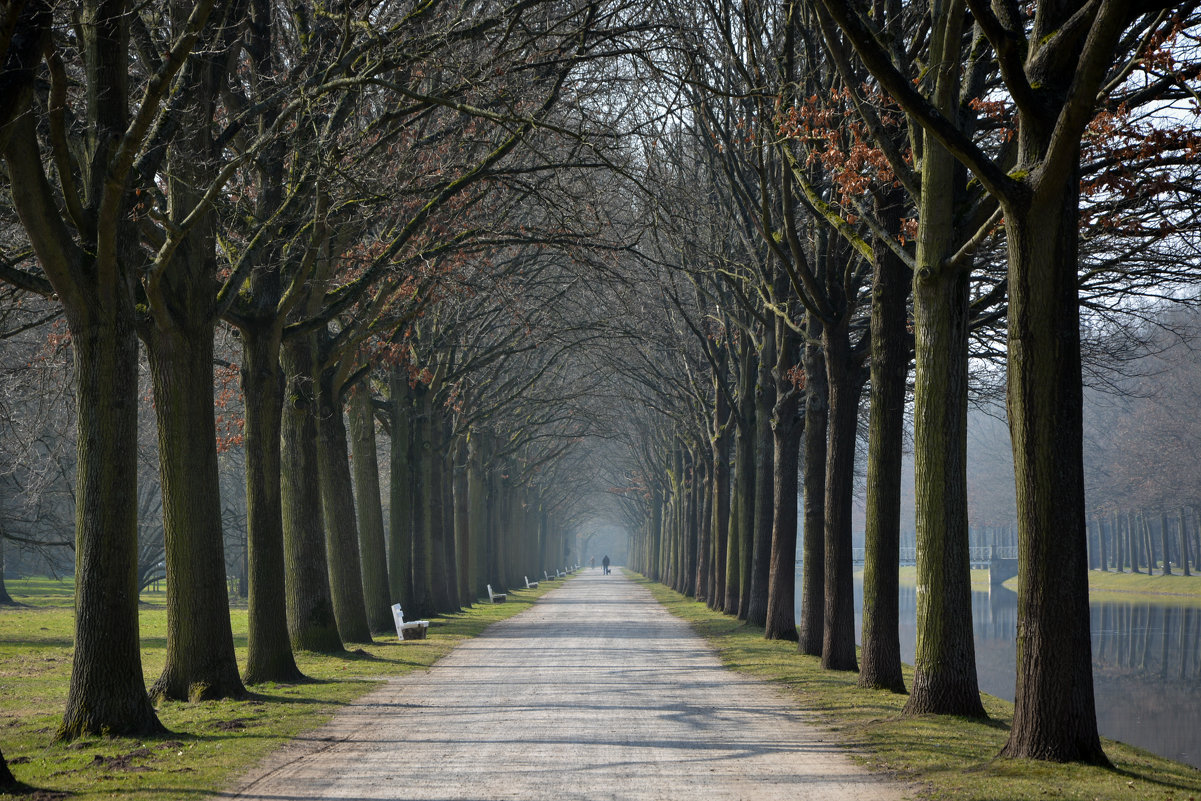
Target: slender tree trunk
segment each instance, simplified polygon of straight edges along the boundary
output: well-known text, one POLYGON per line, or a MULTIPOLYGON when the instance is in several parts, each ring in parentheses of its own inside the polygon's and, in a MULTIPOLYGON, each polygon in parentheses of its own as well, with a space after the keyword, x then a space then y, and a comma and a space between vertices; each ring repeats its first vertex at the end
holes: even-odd
POLYGON ((413 535, 411 542, 411 555, 413 596, 405 610, 417 618, 432 616, 439 612, 434 587, 434 525, 432 518, 435 507, 432 478, 434 454, 430 433, 431 402, 428 388, 419 383, 413 388, 414 402, 414 474, 413 535))
MULTIPOLYGON (((910 272, 884 243, 876 242, 872 298, 869 446, 867 465, 867 485, 863 614, 860 686, 904 692, 899 639, 899 564, 901 481, 905 401, 909 359, 906 330, 910 272)), ((903 201, 896 195, 877 199, 877 213, 886 223, 886 230, 894 236, 899 232, 903 201)))
POLYGON ((478 596, 474 594, 474 562, 477 554, 472 540, 471 521, 471 504, 469 492, 468 469, 468 447, 465 441, 460 440, 455 448, 452 491, 453 497, 455 545, 458 556, 458 574, 459 578, 458 591, 460 607, 470 608, 478 596))
POLYGON ((802 420, 799 416, 802 389, 794 384, 789 374, 798 364, 801 353, 801 338, 781 322, 777 328, 778 349, 774 373, 777 384, 776 399, 771 418, 773 439, 772 526, 769 579, 769 590, 764 635, 768 639, 796 640, 798 636, 795 615, 795 567, 796 557, 800 437, 803 431, 802 420))
POLYGON ((407 610, 412 606, 414 594, 412 568, 412 557, 415 505, 413 443, 413 414, 412 397, 407 375, 402 367, 394 367, 390 372, 389 401, 391 418, 389 539, 388 556, 388 571, 391 599, 407 610))
POLYGON ((280 327, 271 321, 241 330, 242 348, 242 386, 245 403, 244 441, 246 465, 247 538, 249 584, 248 603, 248 641, 244 680, 249 685, 268 681, 293 682, 303 678, 295 662, 288 631, 286 605, 281 486, 281 418, 285 382, 280 363, 280 327))
POLYGON ((374 408, 368 383, 364 380, 352 390, 350 401, 350 427, 362 576, 362 588, 368 623, 371 633, 386 634, 392 629, 386 550, 376 445, 374 408))
MULTIPOLYGON (((1184 576, 1190 576, 1190 554, 1186 523, 1185 509, 1181 507, 1178 514, 1179 536, 1180 563, 1182 568, 1182 572, 1184 576)), ((0 572, 3 568, 3 564, 2 555, 0 555, 0 572)))
POLYGON ((329 582, 318 467, 315 384, 312 373, 314 344, 310 335, 286 341, 281 351, 288 384, 282 424, 282 446, 281 450, 283 519, 287 613, 289 635, 294 649, 322 652, 343 651, 335 618, 329 582))
POLYGON ((755 485, 754 489, 752 563, 746 618, 751 625, 762 626, 766 624, 771 564, 774 480, 773 471, 775 458, 771 414, 776 401, 775 381, 772 372, 777 362, 775 325, 773 321, 765 326, 764 342, 759 358, 759 366, 755 391, 754 465, 755 485))
POLYGON ((335 617, 342 642, 372 642, 364 599, 358 529, 349 460, 347 436, 341 394, 333 384, 333 371, 326 370, 320 377, 316 420, 320 491, 325 531, 329 580, 335 617))
POLYGON ((474 430, 469 434, 467 468, 468 522, 473 555, 470 573, 471 599, 482 597, 486 594, 487 572, 487 514, 488 504, 486 476, 484 465, 484 451, 486 447, 486 435, 474 430))
POLYGON ((1162 550, 1163 554, 1162 571, 1162 575, 1173 575, 1171 563, 1169 545, 1170 541, 1169 532, 1169 525, 1167 513, 1161 510, 1160 520, 1161 530, 1160 528, 1162 550))
POLYGON ((824 358, 819 343, 822 325, 810 314, 803 364, 806 378, 803 466, 804 524, 802 542, 802 580, 801 619, 798 626, 798 652, 821 657, 824 622, 825 558, 825 477, 828 431, 828 388, 824 358))
MULTIPOLYGON (((697 487, 701 497, 698 500, 698 533, 699 537, 696 550, 696 567, 694 578, 696 600, 708 602, 711 590, 710 577, 712 569, 713 533, 713 473, 712 450, 701 459, 702 475, 697 487)), ((0 559, 0 571, 4 567, 0 559)))
POLYGON ((199 701, 245 695, 234 652, 223 546, 214 407, 211 392, 213 384, 213 323, 200 322, 196 327, 165 329, 155 323, 147 339, 158 429, 166 562, 167 647, 164 670, 149 692, 152 698, 199 701))
POLYGON ((1098 550, 1100 563, 1099 570, 1108 572, 1109 568, 1109 564, 1108 555, 1109 551, 1106 539, 1106 522, 1104 517, 1097 517, 1098 550))
POLYGON ((859 402, 863 380, 854 374, 860 369, 853 363, 848 340, 847 321, 843 320, 825 325, 822 341, 825 358, 829 397, 829 412, 825 493, 825 581, 822 668, 834 670, 857 670, 854 625, 855 620, 851 536, 851 519, 854 484, 854 470, 859 402))
POLYGON ((726 586, 727 555, 729 544, 730 506, 730 461, 729 428, 732 422, 725 394, 718 389, 716 396, 712 441, 714 470, 713 485, 714 500, 712 504, 713 520, 713 568, 709 596, 709 608, 716 610, 724 609, 726 586))

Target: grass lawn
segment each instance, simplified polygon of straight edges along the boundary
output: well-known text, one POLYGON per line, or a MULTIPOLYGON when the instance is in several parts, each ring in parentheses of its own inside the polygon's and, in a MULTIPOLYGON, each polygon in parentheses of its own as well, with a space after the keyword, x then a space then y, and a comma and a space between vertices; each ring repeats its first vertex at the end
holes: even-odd
MULTIPOLYGON (((748 626, 660 585, 630 573, 630 577, 648 587, 659 601, 708 639, 726 665, 774 684, 795 697, 797 707, 824 725, 865 764, 874 769, 889 772, 919 787, 921 797, 954 801, 1022 801, 1057 798, 1108 801, 1144 799, 1163 801, 1201 801, 1201 771, 1120 743, 1104 740, 1106 753, 1116 766, 1112 769, 996 758, 1005 741, 1012 718, 1012 704, 984 695, 989 721, 929 716, 908 719, 899 715, 906 697, 883 691, 860 690, 856 686, 857 674, 821 670, 818 658, 797 655, 795 642, 765 641, 762 628, 748 626)), ((912 687, 912 670, 906 666, 906 683, 912 687)))
MULTIPOLYGON (((1175 575, 1161 576, 1157 570, 1155 575, 1108 572, 1090 570, 1088 574, 1090 595, 1094 600, 1133 600, 1174 605, 1201 605, 1201 575, 1182 576, 1178 567, 1174 567, 1175 575), (1137 598, 1121 596, 1142 596, 1137 598)), ((988 569, 972 569, 970 573, 972 590, 988 591, 990 585, 988 569)), ((899 578, 902 585, 916 586, 916 567, 904 566, 899 569, 899 578)), ((1017 579, 1013 578, 1003 583, 1006 588, 1016 591, 1017 579)))
MULTIPOLYGON (((245 700, 196 703, 164 703, 158 709, 160 719, 172 734, 157 739, 87 738, 68 744, 53 741, 63 711, 71 667, 73 627, 73 588, 70 581, 31 579, 6 582, 10 594, 25 607, 0 607, 0 749, 17 780, 41 793, 15 795, 0 793, 0 799, 35 798, 39 801, 68 797, 82 800, 137 797, 141 801, 163 801, 202 797, 227 786, 294 735, 316 728, 344 706, 387 679, 430 666, 463 640, 477 635, 490 624, 528 608, 535 598, 561 582, 544 582, 538 590, 510 591, 507 604, 479 604, 464 612, 432 619, 428 640, 399 642, 393 633, 334 656, 298 652, 297 665, 313 682, 297 684, 267 684, 253 687, 245 700)), ((147 686, 157 678, 165 659, 166 616, 163 593, 146 593, 141 607, 142 659, 147 686)), ((231 609, 237 657, 244 663, 246 640, 246 609, 231 609)))

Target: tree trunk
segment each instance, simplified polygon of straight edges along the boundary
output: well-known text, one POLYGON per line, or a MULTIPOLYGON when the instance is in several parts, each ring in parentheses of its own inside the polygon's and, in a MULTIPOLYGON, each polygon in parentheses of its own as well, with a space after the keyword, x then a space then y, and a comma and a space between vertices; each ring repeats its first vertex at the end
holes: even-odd
POLYGON ((713 462, 713 476, 712 487, 714 498, 712 503, 713 553, 712 557, 713 567, 709 591, 708 604, 711 609, 718 610, 724 609, 730 517, 730 457, 729 426, 733 424, 725 394, 717 388, 712 436, 713 462))
POLYGON ((282 499, 288 632, 294 649, 321 652, 339 652, 343 650, 334 612, 329 582, 318 466, 315 384, 313 376, 313 354, 315 346, 311 334, 285 342, 282 348, 282 360, 287 378, 287 390, 282 422, 281 463, 282 469, 281 495, 282 499))
POLYGON ((6 586, 5 576, 6 572, 5 555, 5 538, 2 531, 0 531, 0 606, 16 606, 18 605, 8 592, 6 586))
POLYGON ((777 362, 775 321, 771 321, 765 326, 764 341, 759 358, 759 366, 755 391, 754 465, 755 485, 754 489, 752 563, 746 620, 753 625, 762 626, 766 625, 772 555, 773 496, 775 487, 773 472, 775 458, 771 414, 776 401, 776 387, 772 372, 777 362))
POLYGON ((434 488, 431 476, 434 462, 434 444, 431 440, 430 431, 431 400, 428 388, 419 382, 412 390, 414 397, 414 469, 413 535, 411 542, 411 560, 413 595, 404 609, 416 619, 435 615, 439 611, 434 589, 434 548, 435 524, 432 519, 436 504, 432 493, 434 488))
POLYGON ((1107 572, 1109 569, 1109 550, 1106 538, 1107 529, 1106 522, 1104 517, 1097 517, 1097 524, 1098 551, 1100 563, 1099 570, 1107 572))
POLYGON ((802 542, 802 580, 801 619, 798 626, 798 652, 804 654, 821 657, 824 622, 825 560, 825 477, 828 431, 828 387, 824 358, 819 343, 823 325, 811 314, 808 321, 807 343, 804 348, 805 400, 804 446, 802 470, 804 502, 804 524, 802 542))
MULTIPOLYGON (((865 553, 863 581, 862 644, 859 686, 905 692, 899 646, 899 566, 901 479, 905 405, 909 359, 906 300, 909 294, 910 272, 883 242, 874 244, 875 260, 872 292, 869 444, 868 448, 865 553)), ((899 233, 903 199, 894 195, 877 198, 877 212, 891 236, 899 233)))
POLYGON ((372 642, 365 607, 358 532, 343 405, 339 388, 333 386, 334 379, 333 370, 325 370, 319 377, 316 421, 319 480, 326 541, 327 559, 331 596, 341 642, 372 642))
POLYGON ((365 380, 352 390, 350 401, 350 427, 362 576, 363 594, 369 628, 373 634, 385 634, 391 631, 393 622, 390 612, 390 597, 376 444, 374 411, 369 384, 365 380))
POLYGON ((56 737, 72 740, 83 735, 124 736, 151 735, 164 732, 145 690, 139 646, 136 518, 138 345, 133 325, 133 306, 127 292, 119 289, 110 293, 109 303, 82 310, 68 308, 77 384, 77 433, 74 655, 65 711, 56 737))
POLYGON ((770 557, 769 588, 764 635, 768 639, 796 640, 798 636, 795 615, 795 571, 797 536, 797 514, 800 438, 803 430, 799 412, 803 389, 794 385, 788 373, 797 366, 801 355, 801 338, 781 322, 777 327, 777 357, 774 374, 777 383, 776 399, 771 418, 774 462, 772 472, 772 537, 770 557))
POLYGON ((854 471, 859 402, 863 381, 857 374, 859 367, 853 363, 848 340, 848 323, 845 318, 824 327, 822 341, 825 358, 829 397, 829 414, 825 490, 825 578, 822 668, 833 670, 857 670, 854 624, 855 620, 851 535, 854 471))
POLYGON ((472 600, 486 595, 487 535, 487 511, 489 502, 487 494, 486 471, 484 467, 484 452, 486 448, 486 435, 473 429, 468 438, 467 493, 469 506, 468 517, 469 536, 472 544, 472 556, 469 579, 472 600))
POLYGON ((1078 255, 1078 174, 1074 169, 1068 179, 1036 195, 1027 205, 1006 207, 1005 220, 1009 249, 1008 413, 1014 457, 1019 535, 1017 678, 1014 722, 1003 753, 1007 756, 1107 764, 1097 732, 1091 663, 1090 620, 1084 526, 1083 425, 1077 277, 1078 255))
POLYGON ((1169 524, 1166 511, 1161 511, 1161 517, 1160 521, 1161 527, 1160 533, 1163 556, 1162 571, 1162 575, 1173 575, 1169 546, 1170 541, 1169 534, 1169 524))
POLYGON ((213 326, 211 321, 165 329, 163 322, 155 321, 146 339, 153 383, 158 435, 166 566, 167 643, 164 670, 149 692, 152 698, 199 701, 242 696, 246 693, 238 672, 233 643, 223 545, 213 397, 213 326))
POLYGON ((244 443, 246 465, 247 551, 249 580, 247 657, 244 679, 247 684, 269 682, 293 682, 303 678, 294 660, 287 624, 281 490, 281 420, 284 391, 284 376, 280 364, 280 328, 272 320, 241 331, 242 347, 241 379, 245 406, 244 443))
MULTIPOLYGON (((712 571, 713 531, 713 472, 712 455, 711 451, 703 456, 701 463, 702 476, 698 485, 700 496, 698 500, 698 539, 696 553, 696 566, 694 582, 696 600, 708 602, 711 590, 710 583, 710 575, 712 571)), ((0 569, 2 569, 2 560, 0 560, 0 569)))
POLYGON ((414 525, 414 510, 416 503, 414 487, 413 424, 412 393, 403 367, 393 367, 390 374, 389 401, 391 422, 390 466, 391 470, 390 487, 388 570, 391 600, 407 609, 411 607, 413 599, 412 554, 414 525))
MULTIPOLYGON (((1178 517, 1180 561, 1182 572, 1184 576, 1190 576, 1190 554, 1186 523, 1185 509, 1181 506, 1178 517)), ((0 555, 0 572, 3 568, 3 562, 2 555, 0 555)))
POLYGON ((474 561, 476 557, 475 545, 472 539, 471 518, 471 501, 468 489, 468 447, 466 441, 460 440, 454 450, 455 454, 452 485, 453 505, 453 523, 456 549, 458 557, 458 593, 460 607, 470 608, 478 597, 474 592, 474 561))

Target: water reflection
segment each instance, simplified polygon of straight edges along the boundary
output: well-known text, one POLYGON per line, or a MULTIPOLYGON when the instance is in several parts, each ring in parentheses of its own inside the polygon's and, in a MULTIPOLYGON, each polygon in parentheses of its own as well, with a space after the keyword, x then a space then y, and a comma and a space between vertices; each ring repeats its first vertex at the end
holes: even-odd
MULTIPOLYGON (((1201 768, 1201 609, 1185 606, 1168 606, 1135 601, 1094 601, 1090 604, 1095 692, 1099 729, 1104 735, 1201 768)), ((972 611, 979 683, 984 692, 1012 701, 1015 685, 1017 594, 999 587, 991 592, 972 592, 972 611)), ((899 589, 901 658, 912 665, 916 638, 916 589, 910 586, 899 589)), ((856 581, 856 609, 862 610, 862 585, 856 581)), ((862 620, 856 619, 857 637, 862 620)))

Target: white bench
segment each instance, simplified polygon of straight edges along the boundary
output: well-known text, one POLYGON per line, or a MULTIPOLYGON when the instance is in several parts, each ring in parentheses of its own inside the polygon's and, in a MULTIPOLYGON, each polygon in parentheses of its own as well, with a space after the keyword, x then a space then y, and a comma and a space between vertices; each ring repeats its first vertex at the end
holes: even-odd
POLYGON ((490 584, 487 584, 487 590, 491 603, 504 603, 507 599, 507 594, 501 593, 494 593, 490 584))
POLYGON ((400 640, 411 640, 426 639, 429 625, 429 620, 424 620, 405 622, 401 605, 397 603, 391 607, 397 633, 400 640))
POLYGON ((551 580, 547 571, 544 570, 544 576, 545 580, 549 581, 551 580))
POLYGON ((524 576, 525 584, 527 589, 534 589, 539 587, 539 581, 529 582, 528 576, 524 576))

